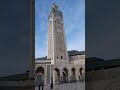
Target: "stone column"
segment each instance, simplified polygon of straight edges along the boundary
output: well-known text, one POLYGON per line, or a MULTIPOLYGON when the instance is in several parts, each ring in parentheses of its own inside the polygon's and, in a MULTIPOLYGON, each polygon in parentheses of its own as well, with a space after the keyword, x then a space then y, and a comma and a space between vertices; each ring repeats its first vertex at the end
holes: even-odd
POLYGON ((84 81, 85 77, 85 71, 83 67, 82 74, 80 76, 80 80, 83 81, 84 81))
POLYGON ((76 79, 77 82, 79 79, 79 70, 77 68, 75 71, 76 79))
POLYGON ((52 81, 53 83, 53 69, 51 67, 50 78, 50 85, 52 81))
POLYGON ((63 72, 64 71, 60 70, 60 82, 64 81, 63 80, 63 72))
POLYGON ((44 69, 44 84, 47 85, 47 64, 44 69))
POLYGON ((83 76, 83 80, 85 80, 85 70, 84 68, 83 76))
POLYGON ((71 73, 71 68, 69 68, 69 82, 71 82, 72 72, 71 73))
POLYGON ((56 79, 55 70, 53 70, 53 84, 56 84, 56 79))

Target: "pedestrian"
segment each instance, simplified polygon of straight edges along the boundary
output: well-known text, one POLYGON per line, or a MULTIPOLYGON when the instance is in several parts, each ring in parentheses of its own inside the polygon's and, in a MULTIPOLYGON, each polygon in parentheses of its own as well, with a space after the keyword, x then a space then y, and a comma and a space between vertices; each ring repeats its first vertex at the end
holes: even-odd
POLYGON ((42 82, 42 90, 44 89, 44 82, 42 82))
POLYGON ((53 82, 51 82, 50 89, 53 89, 53 82))

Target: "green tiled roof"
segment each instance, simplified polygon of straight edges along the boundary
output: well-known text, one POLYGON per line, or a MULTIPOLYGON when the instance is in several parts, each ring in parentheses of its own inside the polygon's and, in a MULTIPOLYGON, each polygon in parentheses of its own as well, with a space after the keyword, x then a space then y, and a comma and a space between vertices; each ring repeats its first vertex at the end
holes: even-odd
MULTIPOLYGON (((68 51, 68 55, 71 56, 81 55, 85 54, 85 51, 81 51, 71 50, 72 51, 68 51)), ((47 59, 47 55, 46 57, 37 58, 34 60, 46 60, 47 59)))
POLYGON ((46 57, 37 58, 34 60, 46 60, 47 59, 47 55, 46 57))

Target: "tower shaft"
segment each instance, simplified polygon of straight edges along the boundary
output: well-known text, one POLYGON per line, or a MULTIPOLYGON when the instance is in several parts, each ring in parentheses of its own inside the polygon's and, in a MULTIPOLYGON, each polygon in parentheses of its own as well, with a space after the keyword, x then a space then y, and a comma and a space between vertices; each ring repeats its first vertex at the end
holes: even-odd
POLYGON ((68 55, 66 42, 64 28, 63 15, 61 11, 59 11, 58 6, 54 4, 53 5, 51 11, 48 17, 48 59, 51 59, 51 64, 58 64, 69 63, 69 60, 68 55))

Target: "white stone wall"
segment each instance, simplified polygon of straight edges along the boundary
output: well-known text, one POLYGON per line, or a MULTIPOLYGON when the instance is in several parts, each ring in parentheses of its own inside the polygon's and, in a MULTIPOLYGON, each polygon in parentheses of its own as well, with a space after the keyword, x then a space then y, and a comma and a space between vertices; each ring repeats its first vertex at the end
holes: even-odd
MULTIPOLYGON (((80 74, 80 68, 84 69, 83 70, 82 72, 85 76, 85 55, 79 55, 75 56, 71 56, 70 59, 70 60, 68 64, 64 63, 64 61, 60 61, 60 63, 53 64, 52 65, 51 60, 37 60, 36 63, 36 69, 40 67, 43 67, 45 72, 45 77, 44 75, 45 83, 46 85, 48 80, 47 79, 47 71, 48 73, 47 69, 47 65, 50 65, 51 66, 50 70, 51 74, 50 72, 50 77, 56 77, 54 74, 56 72, 53 70, 58 69, 60 73, 60 78, 63 77, 63 70, 65 67, 68 71, 68 78, 70 81, 70 76, 72 76, 72 69, 75 68, 76 80, 80 80, 79 79, 81 75, 80 74)), ((54 79, 55 82, 55 78, 54 79)), ((51 83, 51 80, 50 81, 51 83)))
POLYGON ((69 57, 70 61, 70 64, 74 64, 77 65, 77 64, 81 65, 85 65, 85 55, 77 55, 75 56, 71 56, 69 57))
MULTIPOLYGON (((48 80, 47 79, 47 71, 48 73, 47 69, 47 65, 50 65, 51 69, 50 67, 50 73, 51 71, 50 76, 51 77, 55 77, 55 74, 54 76, 53 74, 55 69, 58 69, 60 73, 60 78, 63 77, 63 69, 65 69, 65 67, 68 71, 68 78, 70 82, 70 76, 72 76, 72 68, 75 68, 76 80, 79 80, 80 72, 80 68, 84 69, 83 70, 83 74, 85 74, 85 65, 81 65, 67 64, 62 63, 64 64, 57 64, 53 65, 49 64, 45 64, 39 63, 40 64, 36 64, 36 69, 34 70, 37 70, 37 68, 42 67, 43 67, 44 71, 44 77, 45 83, 46 85, 48 80)), ((56 80, 55 78, 53 79, 56 80)), ((50 81, 51 83, 51 80, 50 81)))

